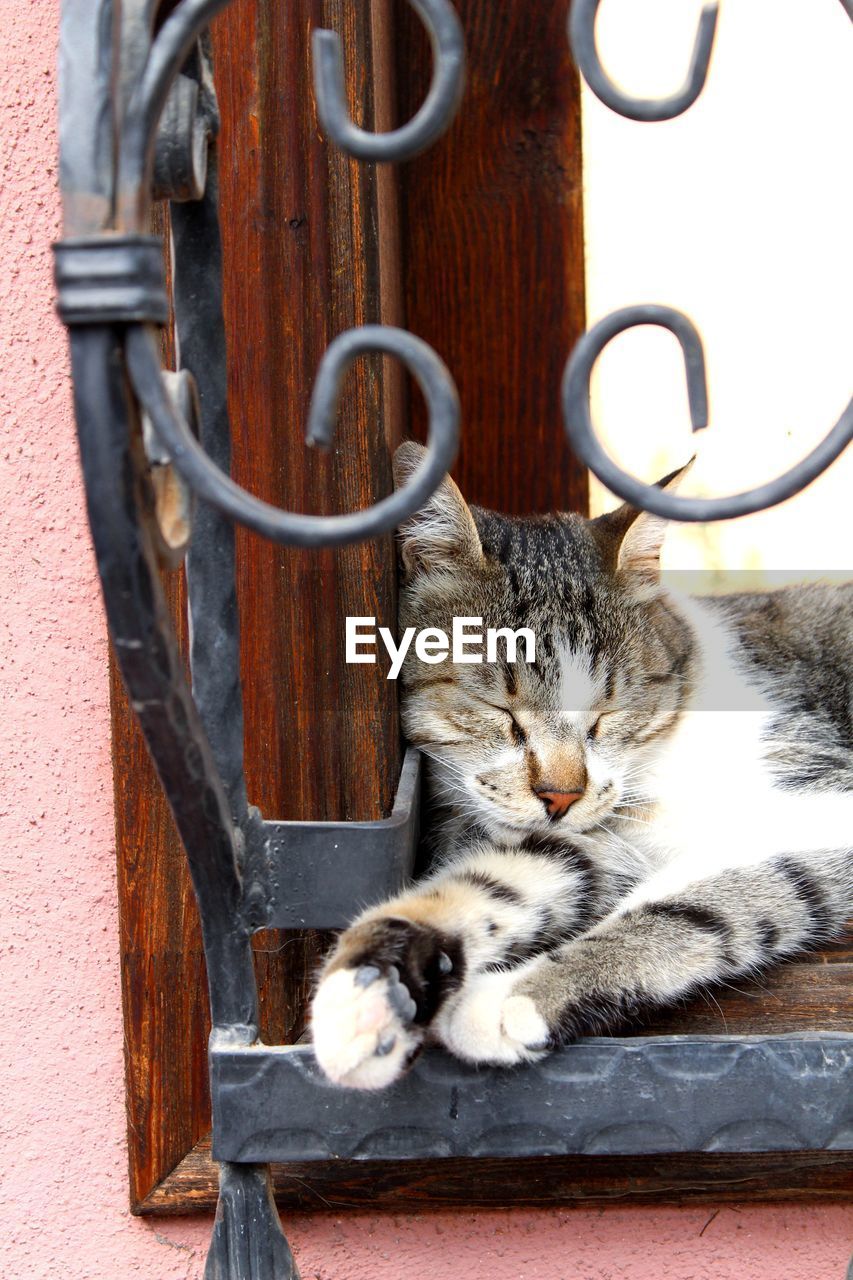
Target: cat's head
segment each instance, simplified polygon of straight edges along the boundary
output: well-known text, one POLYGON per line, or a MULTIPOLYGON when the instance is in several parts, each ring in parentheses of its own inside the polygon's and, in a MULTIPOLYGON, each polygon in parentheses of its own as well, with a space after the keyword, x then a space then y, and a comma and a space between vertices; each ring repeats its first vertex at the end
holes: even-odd
MULTIPOLYGON (((425 664, 411 647, 402 669, 402 714, 406 736, 437 762, 432 775, 450 803, 495 838, 588 832, 644 795, 643 775, 651 757, 674 731, 690 693, 694 661, 694 634, 659 586, 659 557, 665 522, 627 506, 592 520, 571 514, 512 519, 469 506, 448 477, 423 509, 400 528, 403 577, 400 627, 438 628, 451 637, 454 617, 482 618, 482 628, 532 629, 536 639, 535 662, 526 662, 522 643, 514 665, 506 661, 506 641, 498 641, 498 662, 425 664)), ((422 460, 422 447, 406 442, 394 459, 396 483, 402 484, 422 460)), ((678 473, 660 483, 667 486, 681 477, 678 473)))

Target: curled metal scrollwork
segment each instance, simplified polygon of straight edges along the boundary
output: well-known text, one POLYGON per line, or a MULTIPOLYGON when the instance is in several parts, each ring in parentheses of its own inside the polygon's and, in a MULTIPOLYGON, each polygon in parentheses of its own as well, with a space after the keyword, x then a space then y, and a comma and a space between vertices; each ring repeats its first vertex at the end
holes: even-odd
POLYGON ((315 516, 284 512, 246 492, 208 458, 169 396, 164 383, 156 340, 152 332, 143 328, 130 329, 125 343, 129 372, 137 396, 172 461, 194 492, 225 514, 275 542, 304 547, 337 546, 384 534, 423 506, 453 464, 458 449, 460 409, 455 386, 445 365, 426 343, 406 331, 387 326, 371 325, 344 332, 329 345, 321 363, 310 406, 307 442, 327 447, 332 442, 339 399, 346 371, 360 354, 379 351, 396 356, 408 367, 423 391, 429 410, 429 447, 422 465, 404 487, 367 510, 340 516, 315 516))
POLYGON ((200 199, 204 192, 207 176, 208 145, 210 125, 199 105, 200 87, 197 81, 185 75, 179 75, 172 85, 159 125, 154 160, 152 193, 155 200, 168 199, 176 202, 200 199))
MULTIPOLYGON (((452 465, 459 446, 459 405, 455 385, 445 365, 426 343, 402 330, 373 324, 341 335, 330 346, 321 364, 310 411, 308 443, 331 444, 338 400, 347 368, 362 352, 379 351, 396 356, 406 364, 422 388, 429 409, 430 427, 428 457, 405 487, 364 511, 329 518, 284 512, 245 492, 208 457, 167 393, 156 342, 148 329, 130 327, 125 338, 126 356, 134 389, 161 442, 169 449, 174 466, 195 493, 232 518, 277 542, 306 547, 341 545, 384 534, 424 504, 452 465)), ((156 132, 185 60, 202 31, 228 0, 185 0, 166 20, 152 44, 140 82, 130 98, 119 152, 118 219, 130 232, 143 224, 154 162, 156 132)), ((458 103, 464 83, 464 46, 458 18, 446 0, 411 0, 427 25, 437 50, 437 73, 427 101, 413 121, 391 135, 363 135, 389 159, 419 151, 446 127, 458 103)), ((209 136, 200 123, 197 92, 183 114, 191 137, 209 136)), ((329 37, 337 49, 337 37, 327 31, 314 34, 329 37)))
POLYGON ((150 48, 141 78, 130 98, 119 143, 117 195, 117 222, 124 230, 143 230, 149 201, 157 129, 174 82, 196 41, 219 11, 225 8, 230 0, 184 0, 165 20, 150 48))
POLYGON ((697 100, 705 85, 714 42, 719 9, 716 3, 706 5, 701 13, 687 78, 681 88, 671 95, 658 99, 637 98, 624 92, 610 78, 603 66, 598 53, 595 34, 595 21, 602 0, 572 0, 569 21, 569 36, 575 60, 588 86, 605 105, 628 119, 645 122, 670 120, 682 114, 697 100))
POLYGON ((707 398, 704 353, 696 326, 682 313, 670 307, 649 304, 624 308, 602 319, 579 340, 567 364, 562 383, 563 415, 568 438, 575 453, 611 491, 638 507, 668 519, 691 522, 731 519, 775 506, 801 491, 831 465, 853 439, 853 399, 848 404, 841 417, 822 442, 794 467, 767 484, 724 498, 698 498, 675 495, 635 479, 615 463, 599 442, 591 418, 590 383, 593 366, 607 344, 618 334, 640 325, 656 325, 672 332, 681 345, 684 358, 692 429, 696 431, 707 426, 707 398))
POLYGON ((465 83, 465 49, 463 33, 457 14, 447 0, 407 0, 427 29, 432 45, 435 68, 429 93, 416 115, 404 125, 389 133, 373 134, 358 127, 351 119, 346 100, 341 42, 337 34, 329 30, 316 30, 313 35, 315 95, 318 115, 322 126, 329 138, 340 148, 358 159, 391 162, 408 159, 430 146, 449 126, 460 103, 465 83))

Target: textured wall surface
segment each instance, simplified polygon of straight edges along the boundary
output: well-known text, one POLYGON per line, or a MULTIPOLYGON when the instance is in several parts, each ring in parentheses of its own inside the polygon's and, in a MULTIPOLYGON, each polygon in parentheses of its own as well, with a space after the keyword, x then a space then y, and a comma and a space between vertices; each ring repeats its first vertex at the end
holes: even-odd
MULTIPOLYGON (((0 1007, 2 1264, 3 1280, 200 1280, 211 1220, 135 1221, 127 1211, 118 948, 115 901, 105 633, 78 478, 63 333, 52 315, 50 241, 58 234, 54 84, 58 0, 2 0, 4 28, 0 57, 0 409, 0 705, 2 709, 0 748, 0 1007)), ((850 1247, 850 1212, 842 1207, 784 1207, 581 1211, 425 1213, 413 1216, 302 1216, 287 1223, 305 1280, 475 1280, 842 1280, 850 1247)))

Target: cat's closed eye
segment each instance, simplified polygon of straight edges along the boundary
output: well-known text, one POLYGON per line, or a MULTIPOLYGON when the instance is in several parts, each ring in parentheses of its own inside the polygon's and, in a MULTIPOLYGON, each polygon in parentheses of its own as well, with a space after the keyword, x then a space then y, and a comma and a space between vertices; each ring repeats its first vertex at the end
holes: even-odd
POLYGON ((527 736, 524 730, 518 722, 511 712, 506 712, 510 719, 510 730, 514 740, 518 746, 525 746, 527 742, 527 736))
POLYGON ((526 733, 514 715, 507 707, 494 703, 483 700, 483 705, 488 707, 492 711, 498 712, 507 719, 512 737, 516 744, 520 746, 526 746, 528 739, 526 733))
POLYGON ((601 734, 607 720, 617 714, 617 709, 602 712, 588 731, 587 737, 591 741, 595 741, 601 734))

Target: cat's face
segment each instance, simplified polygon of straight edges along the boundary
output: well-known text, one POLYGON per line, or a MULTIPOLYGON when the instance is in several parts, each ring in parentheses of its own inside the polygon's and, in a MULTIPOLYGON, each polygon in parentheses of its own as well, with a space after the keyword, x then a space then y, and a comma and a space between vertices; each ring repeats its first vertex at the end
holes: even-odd
MULTIPOLYGON (((648 797, 645 773, 649 759, 674 730, 689 693, 693 649, 690 628, 668 605, 656 586, 661 523, 622 509, 605 520, 589 521, 572 515, 516 521, 467 507, 455 486, 447 481, 422 513, 401 530, 405 580, 401 595, 401 626, 452 632, 454 617, 482 618, 482 628, 532 628, 536 638, 536 662, 527 663, 520 644, 516 662, 424 664, 410 649, 402 670, 402 713, 406 736, 435 762, 431 776, 451 806, 498 839, 590 832, 609 817, 648 797)), ((420 461, 416 446, 405 445, 394 462, 400 479, 420 461)))

